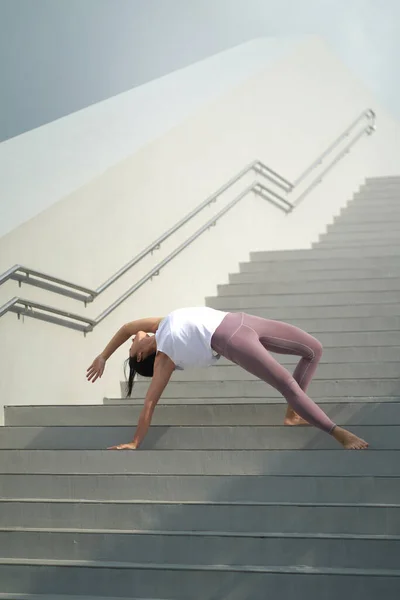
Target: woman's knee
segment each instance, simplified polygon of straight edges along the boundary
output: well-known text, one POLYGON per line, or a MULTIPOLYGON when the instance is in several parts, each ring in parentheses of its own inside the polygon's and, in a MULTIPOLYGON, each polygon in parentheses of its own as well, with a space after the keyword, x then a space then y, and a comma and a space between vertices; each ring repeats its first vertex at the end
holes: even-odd
POLYGON ((323 346, 321 342, 318 339, 314 338, 313 337, 313 342, 312 349, 314 356, 313 358, 318 360, 322 357, 323 351, 323 346))

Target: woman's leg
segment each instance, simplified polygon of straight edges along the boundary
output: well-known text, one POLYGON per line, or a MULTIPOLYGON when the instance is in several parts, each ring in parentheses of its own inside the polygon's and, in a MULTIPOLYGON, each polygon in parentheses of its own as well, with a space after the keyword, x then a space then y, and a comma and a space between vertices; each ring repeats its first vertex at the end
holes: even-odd
POLYGON ((231 339, 228 345, 228 358, 270 385, 280 392, 294 411, 309 423, 329 433, 334 429, 335 424, 305 393, 289 371, 276 361, 267 349, 265 339, 259 336, 260 332, 255 330, 249 323, 246 318, 244 323, 231 339))
MULTIPOLYGON (((305 344, 303 335, 309 335, 290 325, 237 313, 228 315, 224 320, 213 336, 212 345, 214 349, 227 358, 275 388, 284 396, 295 412, 308 422, 332 435, 346 448, 359 449, 367 447, 367 443, 349 432, 335 425, 323 411, 308 396, 291 374, 272 357, 267 347, 273 346, 276 352, 278 347, 282 353, 301 354, 299 346, 309 346, 309 339, 305 344)), ((308 354, 305 362, 298 368, 298 376, 306 386, 310 380, 309 373, 311 368, 311 376, 316 367, 312 355, 315 350, 308 354)))

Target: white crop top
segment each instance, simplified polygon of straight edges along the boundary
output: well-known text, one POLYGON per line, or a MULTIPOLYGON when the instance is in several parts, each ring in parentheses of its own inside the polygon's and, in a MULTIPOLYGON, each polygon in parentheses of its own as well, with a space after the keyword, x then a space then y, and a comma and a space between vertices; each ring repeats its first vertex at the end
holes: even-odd
POLYGON ((198 308, 186 308, 175 310, 162 320, 156 333, 157 350, 166 354, 174 363, 178 369, 212 366, 220 357, 211 349, 211 339, 215 331, 228 313, 205 307, 198 308))

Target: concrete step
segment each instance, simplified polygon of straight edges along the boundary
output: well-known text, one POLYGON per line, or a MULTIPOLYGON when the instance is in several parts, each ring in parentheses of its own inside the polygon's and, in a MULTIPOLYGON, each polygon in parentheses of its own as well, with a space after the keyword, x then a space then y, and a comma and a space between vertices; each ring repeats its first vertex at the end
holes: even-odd
MULTIPOLYGON (((335 440, 314 428, 306 427, 289 428, 281 426, 244 426, 172 427, 152 426, 144 441, 142 449, 160 450, 211 449, 238 449, 340 449, 335 440)), ((133 431, 131 426, 109 427, 70 426, 60 427, 5 427, 0 428, 0 449, 63 450, 101 450, 131 438, 133 431)), ((400 425, 392 426, 369 426, 353 427, 352 430, 360 436, 367 439, 374 449, 400 449, 400 425)))
POLYGON ((354 204, 379 207, 380 206, 385 206, 389 204, 398 205, 400 202, 400 195, 398 191, 388 191, 384 193, 377 194, 376 191, 371 191, 365 190, 354 195, 353 199, 348 203, 348 207, 354 204))
MULTIPOLYGON (((181 503, 155 502, 89 502, 80 500, 76 502, 26 501, 0 501, 0 527, 21 529, 30 528, 93 530, 97 529, 143 531, 190 531, 199 532, 222 531, 260 533, 264 532, 277 533, 321 534, 400 535, 400 505, 374 504, 314 504, 250 502, 185 502, 181 503)), ((236 483, 228 480, 227 485, 234 498, 237 493, 236 483)), ((3 556, 13 557, 7 544, 0 544, 3 556)), ((243 480, 240 485, 241 491, 244 484, 243 480)))
POLYGON ((325 255, 322 261, 314 258, 313 254, 316 250, 308 250, 310 256, 301 260, 292 259, 288 258, 274 263, 273 252, 267 258, 264 252, 264 260, 260 258, 256 261, 244 263, 240 263, 240 272, 246 273, 251 272, 261 272, 269 274, 277 274, 290 277, 293 272, 297 273, 311 271, 347 270, 351 269, 356 271, 367 268, 390 269, 399 267, 399 259, 396 257, 385 256, 377 257, 370 256, 365 258, 348 256, 336 258, 331 258, 325 255))
POLYGON ((292 306, 336 306, 354 304, 352 305, 361 304, 400 303, 400 291, 371 291, 357 292, 354 291, 350 292, 332 292, 288 294, 275 294, 248 296, 228 296, 210 297, 206 299, 207 306, 218 309, 227 311, 235 309, 240 310, 255 308, 285 307, 292 306))
POLYGON ((188 475, 293 475, 370 476, 400 476, 400 452, 396 450, 370 450, 355 452, 340 450, 297 451, 269 450, 205 450, 177 450, 151 451, 141 450, 134 453, 130 452, 91 451, 1 450, 1 473, 54 474, 121 474, 130 473, 137 474, 188 475), (346 452, 346 458, 341 458, 340 452, 346 452))
MULTIPOLYGON (((317 371, 316 376, 325 365, 343 364, 354 363, 369 363, 374 362, 383 364, 392 363, 396 363, 400 361, 400 346, 372 347, 339 347, 325 348, 317 371)), ((286 366, 298 364, 299 356, 281 355, 273 354, 277 361, 286 366)), ((214 368, 231 366, 236 369, 234 364, 223 357, 221 357, 218 363, 214 368)), ((175 372, 174 377, 185 377, 190 371, 175 372)), ((208 370, 199 369, 197 372, 205 374, 208 370)))
MULTIPOLYGON (((302 306, 276 307, 265 308, 259 307, 242 310, 251 314, 265 318, 287 321, 298 318, 308 318, 312 317, 319 318, 360 317, 400 316, 400 303, 390 304, 376 304, 341 305, 339 306, 313 306, 311 309, 308 305, 302 306)), ((233 312, 238 311, 232 308, 233 312)))
POLYGON ((369 249, 374 248, 389 248, 399 246, 399 237, 383 236, 380 238, 375 239, 353 240, 349 239, 348 241, 324 240, 314 243, 311 247, 318 249, 322 249, 333 248, 331 249, 344 248, 350 249, 367 248, 369 249))
POLYGON ((400 176, 383 176, 366 178, 364 186, 370 188, 379 190, 383 190, 389 188, 393 189, 394 188, 398 188, 400 181, 400 176))
POLYGON ((388 211, 386 212, 358 210, 357 210, 348 210, 336 218, 334 222, 339 224, 339 225, 351 223, 371 223, 371 222, 384 224, 389 222, 393 223, 395 222, 400 223, 400 211, 392 212, 388 211))
POLYGON ((378 206, 372 203, 360 202, 348 205, 340 214, 341 216, 346 217, 350 215, 356 215, 360 217, 360 221, 364 220, 364 217, 373 215, 379 218, 385 217, 389 220, 392 215, 396 216, 400 215, 400 200, 396 201, 390 201, 378 206))
POLYGON ((350 231, 338 227, 333 231, 328 231, 320 236, 320 241, 341 241, 344 246, 350 241, 363 241, 367 243, 370 241, 376 241, 391 240, 394 244, 398 243, 400 235, 400 227, 393 229, 384 227, 367 230, 350 231))
POLYGON ((318 270, 305 272, 296 270, 272 273, 268 272, 249 272, 229 274, 229 284, 261 283, 263 282, 272 284, 279 283, 303 282, 306 283, 328 281, 341 281, 350 280, 354 281, 363 280, 379 280, 400 279, 400 268, 391 267, 393 268, 371 268, 340 270, 318 270))
POLYGON ((326 231, 331 235, 340 235, 353 232, 356 233, 370 233, 374 234, 379 232, 383 233, 385 232, 389 233, 400 232, 400 224, 397 222, 378 223, 374 222, 366 223, 358 223, 356 222, 348 224, 342 223, 338 220, 327 226, 326 231))
POLYGON ((355 279, 312 281, 261 282, 253 283, 241 283, 221 285, 217 287, 219 297, 224 297, 262 295, 296 294, 310 294, 314 292, 318 294, 353 292, 366 292, 377 291, 381 292, 394 291, 400 291, 400 278, 383 278, 371 279, 355 279))
POLYGON ((396 600, 400 593, 400 571, 386 570, 315 568, 306 566, 282 567, 229 566, 226 559, 223 565, 208 566, 190 565, 144 565, 140 563, 110 563, 93 561, 8 560, 0 562, 0 576, 4 592, 14 592, 23 593, 32 591, 32 582, 35 582, 35 592, 42 594, 53 594, 62 591, 72 595, 87 594, 111 597, 130 597, 133 589, 135 594, 147 599, 154 598, 162 592, 165 597, 176 600, 198 600, 200 588, 202 598, 221 598, 222 592, 224 600, 265 600, 266 588, 274 598, 291 598, 295 589, 297 599, 322 598, 326 600, 335 600, 339 597, 347 597, 350 588, 352 600, 376 600, 385 590, 385 600, 396 600))
POLYGON ((122 557, 129 557, 130 561, 151 564, 155 562, 162 565, 179 564, 190 566, 193 562, 197 565, 224 564, 239 566, 249 564, 256 566, 290 566, 298 563, 313 567, 380 569, 397 569, 400 550, 400 536, 378 535, 309 534, 249 532, 228 532, 219 530, 210 532, 154 530, 147 532, 138 532, 130 529, 116 532, 112 530, 72 530, 56 531, 42 530, 7 530, 0 530, 0 556, 10 559, 42 559, 84 561, 120 562, 122 557))
MULTIPOLYGON (((238 425, 259 426, 282 425, 286 404, 283 398, 268 403, 263 399, 259 404, 250 399, 240 400, 236 403, 217 404, 212 401, 190 404, 185 400, 173 399, 170 404, 160 403, 154 413, 152 425, 209 426, 233 426, 238 425)), ((5 407, 6 425, 23 426, 135 426, 142 409, 142 401, 128 399, 125 405, 121 399, 108 399, 109 404, 100 405, 36 406, 25 406, 5 407)), ((318 403, 328 415, 340 425, 400 425, 400 402, 382 397, 378 403, 372 395, 369 398, 360 398, 359 403, 354 399, 345 401, 340 398, 318 399, 318 403)))
MULTIPOLYGON (((185 523, 185 511, 191 511, 185 503, 204 506, 262 503, 288 505, 286 518, 275 519, 281 529, 285 523, 290 527, 304 519, 290 518, 290 511, 295 510, 293 505, 316 504, 338 505, 357 504, 360 510, 366 506, 379 505, 382 511, 379 518, 364 519, 372 527, 369 531, 373 534, 375 526, 383 531, 387 510, 389 533, 390 527, 394 527, 392 518, 397 515, 400 493, 400 477, 367 476, 354 478, 324 475, 318 476, 307 474, 299 477, 280 475, 251 475, 235 476, 181 475, 87 474, 83 477, 78 474, 26 474, 0 474, 0 486, 3 498, 10 500, 10 505, 5 501, 1 504, 0 517, 5 519, 4 526, 15 522, 9 520, 37 515, 37 519, 46 518, 46 510, 40 508, 41 502, 51 502, 48 515, 49 519, 59 519, 60 527, 63 518, 91 514, 93 504, 113 502, 118 504, 121 517, 130 513, 133 527, 135 513, 142 526, 150 527, 150 522, 157 522, 158 510, 173 523, 173 515, 177 515, 177 523, 185 523), (71 508, 71 513, 65 512, 68 502, 72 502, 76 508, 71 508), (139 508, 123 508, 126 503, 130 505, 139 504, 139 508), (160 503, 173 506, 158 509, 160 503), (90 507, 85 509, 84 501, 91 502, 90 507), (395 512, 390 512, 390 508, 391 504, 395 512), (60 502, 61 508, 55 507, 60 502)), ((351 527, 348 519, 339 520, 346 529, 351 527)), ((195 512, 190 512, 194 519, 195 512)), ((260 521, 256 519, 259 528, 260 521)))
MULTIPOLYGON (((248 397, 273 398, 282 396, 274 388, 259 380, 251 380, 247 381, 221 381, 185 382, 171 381, 163 392, 163 398, 244 398, 248 397)), ((316 380, 312 381, 308 390, 309 395, 314 398, 329 397, 346 397, 369 396, 374 397, 377 402, 380 397, 389 396, 400 396, 400 377, 390 379, 373 379, 327 380, 316 380)), ((134 397, 140 399, 145 397, 149 384, 148 382, 138 381, 135 385, 134 397)))
POLYGON ((324 249, 288 250, 252 252, 250 256, 252 261, 257 262, 262 262, 271 261, 276 262, 280 261, 284 262, 291 261, 315 260, 336 259, 355 259, 360 258, 364 259, 369 258, 380 258, 387 257, 392 259, 400 255, 400 247, 387 248, 345 249, 332 251, 324 249))
POLYGON ((361 216, 373 214, 378 216, 383 215, 392 215, 400 214, 400 198, 387 198, 381 202, 367 202, 365 199, 357 202, 352 202, 342 209, 341 215, 357 214, 361 216))
MULTIPOLYGON (((315 380, 320 380, 333 379, 337 380, 344 379, 376 379, 395 378, 400 376, 400 368, 398 362, 368 363, 357 362, 349 363, 343 363, 337 362, 332 364, 320 364, 313 378, 315 380)), ((172 381, 186 382, 193 381, 253 381, 257 379, 254 375, 231 363, 227 365, 220 365, 207 369, 198 369, 179 371, 175 371, 172 377, 172 381)), ((297 357, 297 361, 289 367, 286 362, 286 366, 291 370, 296 363, 301 359, 297 357)), ((145 381, 144 377, 139 380, 145 381)), ((124 386, 126 382, 121 382, 124 386)))

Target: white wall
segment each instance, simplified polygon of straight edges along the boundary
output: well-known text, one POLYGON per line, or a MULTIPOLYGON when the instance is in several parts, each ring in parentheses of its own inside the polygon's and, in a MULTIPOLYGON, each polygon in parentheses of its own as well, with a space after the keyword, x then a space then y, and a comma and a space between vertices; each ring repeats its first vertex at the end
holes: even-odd
POLYGON ((47 208, 135 152, 141 147, 160 136, 208 103, 239 84, 290 50, 295 44, 294 38, 262 38, 219 54, 102 102, 14 138, 0 144, 0 237, 47 208))
MULTIPOLYGON (((250 250, 309 247, 366 177, 399 173, 400 131, 398 124, 382 112, 368 93, 318 39, 310 39, 297 46, 296 50, 199 111, 193 116, 86 184, 0 240, 0 272, 16 262, 95 288, 139 251, 250 161, 259 158, 289 178, 295 178, 366 106, 377 108, 378 130, 374 136, 364 139, 324 182, 289 218, 256 197, 249 197, 181 255, 152 282, 148 283, 87 338, 76 332, 28 319, 22 324, 10 313, 0 320, 0 397, 4 403, 97 403, 105 396, 118 396, 122 362, 128 349, 120 349, 111 360, 103 380, 94 386, 85 383, 85 368, 123 322, 148 315, 161 315, 178 306, 203 304, 205 296, 215 295, 217 284, 226 282, 228 273, 236 270, 239 261, 247 260, 250 250)), ((23 287, 21 295, 92 316, 96 316, 178 243, 204 222, 204 215, 163 246, 160 252, 124 277, 111 289, 86 309, 78 303, 32 288, 23 287)), ((0 304, 17 293, 17 285, 10 281, 0 291, 0 304)), ((232 195, 227 194, 206 215, 219 210, 232 195)), ((242 189, 249 178, 235 189, 242 189)))

